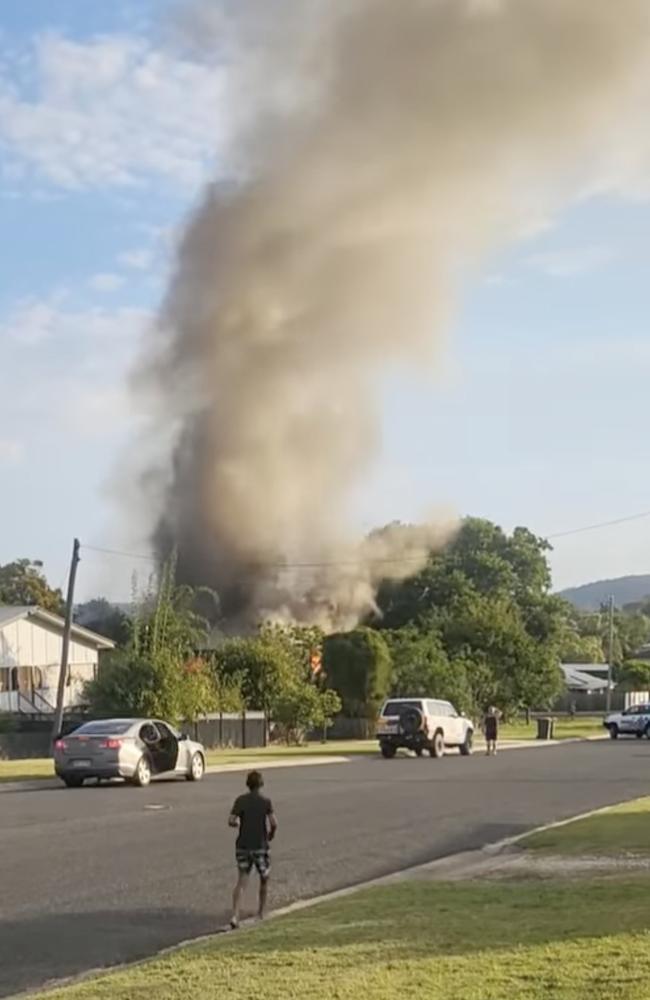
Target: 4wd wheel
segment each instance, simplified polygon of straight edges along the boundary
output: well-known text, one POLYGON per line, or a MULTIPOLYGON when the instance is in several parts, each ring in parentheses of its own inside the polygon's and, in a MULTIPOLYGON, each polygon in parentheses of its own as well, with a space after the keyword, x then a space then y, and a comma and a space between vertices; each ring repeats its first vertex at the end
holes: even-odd
POLYGON ((78 788, 82 787, 84 780, 83 776, 73 775, 67 775, 62 777, 64 784, 69 788, 78 788))
POLYGON ((468 756, 472 754, 473 750, 473 734, 472 730, 468 730, 464 742, 460 746, 460 754, 464 756, 468 756))
POLYGON ((385 759, 391 759, 395 757, 396 751, 396 747, 391 744, 386 743, 382 743, 380 748, 382 755, 385 759))
POLYGON ((192 757, 190 764, 190 768, 186 776, 187 780, 195 782, 201 780, 205 771, 205 763, 202 755, 200 752, 196 752, 192 757))
POLYGON ((445 752, 445 747, 443 735, 441 731, 438 731, 434 736, 430 750, 430 754, 432 758, 439 759, 443 757, 445 752))
POLYGON ((611 739, 617 739, 619 734, 618 726, 614 724, 609 727, 609 735, 611 739))
POLYGON ((131 782, 138 787, 145 787, 150 784, 152 776, 151 766, 147 756, 142 756, 137 765, 131 782))

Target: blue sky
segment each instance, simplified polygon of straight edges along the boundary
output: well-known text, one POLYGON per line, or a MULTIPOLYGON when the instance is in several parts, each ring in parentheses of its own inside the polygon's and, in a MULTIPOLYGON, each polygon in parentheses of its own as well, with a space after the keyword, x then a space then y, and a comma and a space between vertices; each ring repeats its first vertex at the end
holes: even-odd
MULTIPOLYGON (((94 545, 122 548, 128 541, 113 496, 135 419, 127 382, 143 331, 163 292, 177 230, 212 169, 218 82, 211 71, 169 50, 164 41, 165 0, 105 3, 76 0, 32 0, 3 4, 0 16, 0 218, 4 249, 0 283, 0 516, 0 563, 22 555, 43 559, 54 584, 63 583, 72 536, 94 545)), ((509 528, 522 523, 545 535, 650 509, 650 473, 646 391, 650 370, 650 343, 646 329, 649 302, 650 206, 623 193, 582 200, 466 280, 439 377, 429 384, 398 376, 386 379, 384 394, 384 456, 358 501, 359 522, 369 526, 389 518, 410 519, 435 506, 489 517, 509 528)), ((650 519, 557 541, 552 560, 557 586, 631 572, 650 572, 650 519)), ((80 576, 81 597, 106 587, 112 596, 128 597, 132 561, 88 555, 80 576)))

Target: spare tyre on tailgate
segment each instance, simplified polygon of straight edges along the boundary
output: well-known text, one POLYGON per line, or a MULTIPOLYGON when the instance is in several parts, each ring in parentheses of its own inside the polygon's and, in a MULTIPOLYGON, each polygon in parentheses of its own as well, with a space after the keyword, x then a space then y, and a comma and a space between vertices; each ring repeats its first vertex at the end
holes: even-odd
POLYGON ((422 730, 424 725, 424 717, 422 711, 418 708, 414 706, 407 706, 400 714, 399 721, 400 731, 407 736, 413 736, 422 730))

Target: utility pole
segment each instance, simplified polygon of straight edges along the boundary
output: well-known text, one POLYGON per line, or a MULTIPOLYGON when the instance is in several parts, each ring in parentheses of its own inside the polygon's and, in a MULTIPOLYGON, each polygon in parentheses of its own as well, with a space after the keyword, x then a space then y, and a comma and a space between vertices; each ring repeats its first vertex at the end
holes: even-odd
POLYGON ((63 633, 62 652, 57 692, 57 697, 52 736, 53 741, 57 739, 62 728, 65 690, 68 671, 69 650, 74 602, 74 596, 77 568, 80 558, 79 554, 80 546, 79 540, 74 538, 73 548, 69 574, 64 629, 63 633))
POLYGON ((609 611, 608 640, 608 664, 607 681, 606 704, 606 712, 610 714, 611 708, 612 674, 613 668, 614 644, 614 596, 610 595, 608 607, 609 611))

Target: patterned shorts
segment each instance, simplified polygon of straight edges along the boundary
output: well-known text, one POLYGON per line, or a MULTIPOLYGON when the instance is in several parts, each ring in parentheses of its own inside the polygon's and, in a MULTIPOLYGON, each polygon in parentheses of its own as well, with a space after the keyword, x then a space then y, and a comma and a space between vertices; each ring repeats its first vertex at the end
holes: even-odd
POLYGON ((254 866, 263 881, 269 877, 271 867, 269 851, 267 849, 257 850, 250 850, 236 849, 236 861, 239 872, 246 875, 250 874, 254 866))

